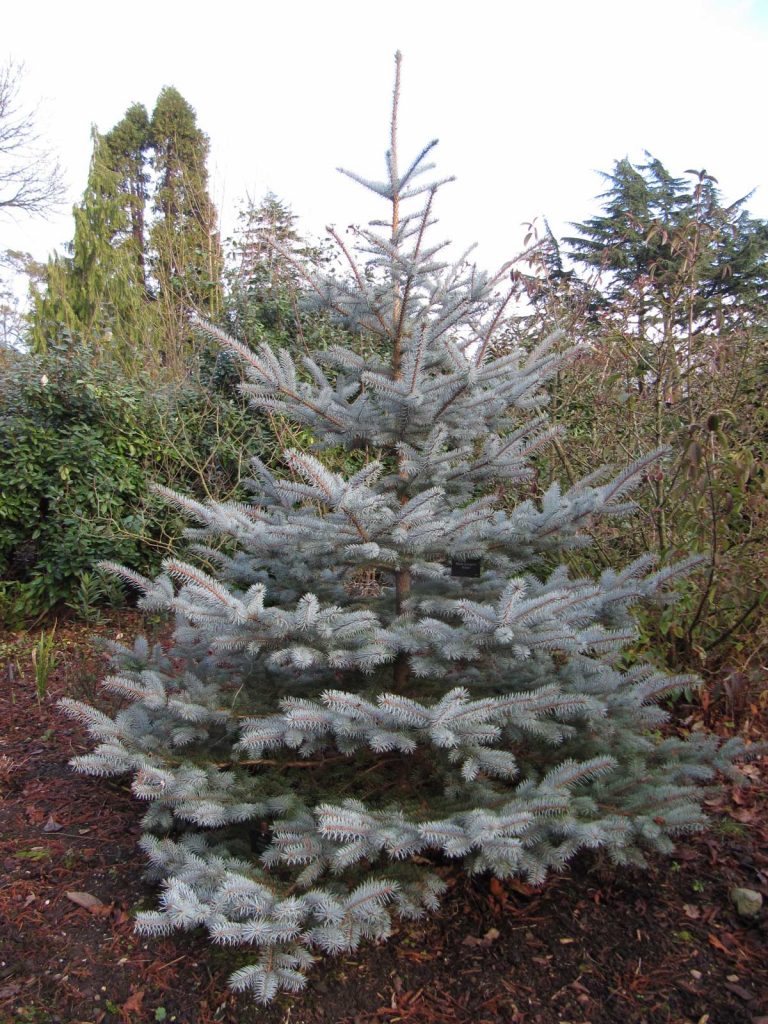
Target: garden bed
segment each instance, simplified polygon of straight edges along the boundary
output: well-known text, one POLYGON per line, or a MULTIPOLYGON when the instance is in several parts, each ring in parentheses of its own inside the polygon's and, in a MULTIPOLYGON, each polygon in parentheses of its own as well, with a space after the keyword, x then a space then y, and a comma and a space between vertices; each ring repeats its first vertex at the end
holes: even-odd
MULTIPOLYGON (((746 767, 753 784, 747 789, 726 788, 720 801, 710 803, 714 830, 682 842, 673 860, 655 860, 648 872, 612 869, 594 857, 581 859, 541 889, 482 877, 469 881, 448 866, 441 869, 449 886, 441 915, 402 926, 386 944, 365 946, 353 955, 317 962, 305 993, 260 1011, 227 991, 226 976, 243 961, 241 952, 213 947, 203 935, 147 940, 133 934, 133 913, 154 903, 153 889, 142 882, 143 859, 137 848, 141 808, 122 781, 78 776, 68 766, 69 759, 91 747, 83 731, 57 711, 56 700, 65 694, 99 702, 98 680, 105 672, 105 659, 91 648, 93 632, 134 637, 147 623, 129 611, 92 628, 73 623, 59 625, 56 636, 58 663, 38 701, 31 658, 35 633, 0 636, 0 950, 0 1024, 94 1024, 165 1021, 183 1024, 374 1024, 619 1024, 768 1024, 768 952, 765 919, 752 925, 738 919, 729 901, 729 890, 736 885, 768 892, 768 774, 764 761, 746 767)), ((739 727, 750 739, 765 733, 765 709, 753 706, 739 727)), ((701 725, 693 709, 686 727, 701 725)))

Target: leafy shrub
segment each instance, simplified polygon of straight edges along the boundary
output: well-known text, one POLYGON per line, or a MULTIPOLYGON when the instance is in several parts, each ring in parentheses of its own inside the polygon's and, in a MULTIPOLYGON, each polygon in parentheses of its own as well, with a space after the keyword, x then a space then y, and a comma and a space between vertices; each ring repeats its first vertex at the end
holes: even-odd
POLYGON ((115 377, 107 366, 94 367, 85 357, 56 354, 47 357, 11 356, 0 389, 0 431, 8 441, 0 450, 0 564, 8 609, 17 614, 37 613, 72 595, 82 574, 100 558, 117 551, 146 564, 135 539, 140 535, 134 512, 146 491, 144 467, 154 445, 142 428, 143 413, 147 403, 138 388, 115 377))
POLYGON ((42 613, 64 601, 80 615, 86 606, 111 600, 111 589, 95 585, 91 570, 100 559, 118 557, 153 572, 182 530, 182 520, 151 495, 150 481, 160 478, 204 496, 228 497, 235 493, 248 463, 247 452, 260 442, 261 433, 251 417, 246 425, 242 403, 232 398, 232 390, 207 390, 203 402, 192 372, 184 389, 120 370, 110 359, 81 347, 61 347, 44 356, 8 353, 0 391, 0 433, 7 441, 0 449, 0 613, 11 622, 42 613))

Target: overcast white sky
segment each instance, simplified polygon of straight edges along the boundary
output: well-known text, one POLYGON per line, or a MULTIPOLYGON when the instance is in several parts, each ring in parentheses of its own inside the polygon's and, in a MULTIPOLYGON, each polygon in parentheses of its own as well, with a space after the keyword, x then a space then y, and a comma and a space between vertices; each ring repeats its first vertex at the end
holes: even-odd
MULTIPOLYGON (((446 0, 308 0, 129 3, 41 0, 4 5, 0 56, 25 62, 24 98, 30 105, 42 99, 40 127, 65 167, 72 203, 83 191, 90 152, 90 125, 107 131, 134 101, 152 107, 161 87, 173 84, 196 109, 200 126, 210 135, 212 187, 226 233, 232 229, 235 208, 247 191, 258 198, 269 188, 292 205, 308 230, 320 231, 327 221, 344 225, 382 215, 376 199, 335 173, 339 164, 370 176, 380 173, 386 148, 394 50, 403 50, 402 157, 434 136, 442 140, 437 152, 439 171, 459 177, 444 193, 439 213, 444 232, 463 247, 477 240, 479 262, 490 267, 516 253, 522 242, 521 222, 546 214, 556 231, 589 213, 601 184, 597 174, 625 155, 639 161, 647 148, 675 174, 692 167, 715 173, 726 196, 733 199, 756 187, 752 213, 768 218, 768 134, 765 129, 766 71, 768 64, 768 0, 474 0, 459 4, 446 0)), ((0 248, 22 247, 40 258, 72 236, 71 214, 45 222, 0 220, 0 248)))

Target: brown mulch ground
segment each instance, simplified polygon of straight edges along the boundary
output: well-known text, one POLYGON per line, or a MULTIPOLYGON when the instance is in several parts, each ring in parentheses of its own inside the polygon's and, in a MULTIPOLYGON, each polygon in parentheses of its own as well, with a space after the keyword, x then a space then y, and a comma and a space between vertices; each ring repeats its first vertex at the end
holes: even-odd
MULTIPOLYGON (((746 790, 729 789, 712 809, 714 830, 681 845, 673 860, 655 862, 649 872, 610 870, 592 858, 578 862, 539 892, 521 884, 449 875, 443 913, 425 922, 404 926, 386 943, 316 965, 306 994, 259 1011, 226 991, 226 977, 239 962, 232 951, 213 948, 202 936, 175 936, 162 940, 143 940, 132 932, 133 911, 153 905, 153 891, 142 881, 143 859, 136 849, 141 809, 122 783, 74 775, 66 762, 90 746, 81 730, 57 711, 54 700, 65 694, 99 700, 97 684, 105 661, 91 650, 89 628, 68 623, 57 630, 58 666, 40 703, 35 696, 30 656, 35 634, 0 635, 0 999, 0 1024, 133 1024, 162 1021, 184 1024, 443 1024, 768 1024, 768 963, 765 919, 753 925, 739 920, 729 903, 728 890, 736 884, 768 892, 768 769, 749 765, 754 784, 746 790)), ((147 625, 130 611, 101 626, 100 633, 133 635, 147 625)), ((764 712, 753 706, 742 726, 754 739, 765 726, 764 712)))

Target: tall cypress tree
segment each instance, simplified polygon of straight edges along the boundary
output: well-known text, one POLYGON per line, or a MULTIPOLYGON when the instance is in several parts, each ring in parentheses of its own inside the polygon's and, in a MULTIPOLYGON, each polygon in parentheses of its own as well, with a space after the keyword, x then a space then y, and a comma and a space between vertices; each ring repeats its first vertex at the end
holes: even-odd
POLYGON ((381 182, 350 175, 387 203, 388 218, 358 232, 359 252, 334 235, 351 273, 345 278, 310 275, 320 302, 379 342, 370 356, 339 345, 296 362, 288 350, 251 349, 210 326, 203 329, 243 360, 254 405, 309 426, 316 440, 315 456, 289 449, 279 476, 256 459, 253 504, 201 504, 168 490, 165 497, 197 521, 195 552, 216 568, 215 574, 174 557, 156 581, 110 566, 140 590, 144 609, 168 608, 178 617, 171 649, 114 647, 116 670, 104 684, 129 703, 113 717, 70 699, 64 705, 100 741, 94 752, 74 760, 80 770, 105 775, 133 774, 133 793, 149 803, 142 845, 164 887, 159 911, 140 913, 137 926, 146 935, 205 926, 214 942, 254 948, 254 962, 236 971, 230 983, 262 1002, 302 986, 313 952, 337 953, 391 933, 395 919, 434 909, 444 885, 427 858, 437 854, 461 861, 467 870, 540 883, 582 849, 603 847, 617 864, 643 863, 646 851, 671 852, 675 835, 703 826, 701 781, 729 764, 740 745, 697 734, 685 740, 656 731, 667 716, 657 702, 693 681, 641 665, 622 671, 619 654, 637 636, 631 606, 661 591, 685 566, 654 572, 649 558, 595 579, 572 578, 557 554, 584 541, 579 529, 595 515, 629 516, 627 493, 659 455, 653 453, 614 477, 595 474, 564 493, 554 484, 537 504, 527 497, 531 455, 553 440, 543 414, 543 384, 562 364, 553 340, 493 357, 493 340, 511 300, 507 269, 489 277, 463 261, 450 266, 429 236, 440 181, 429 178, 431 143, 410 164, 401 165, 396 144, 399 56, 390 148, 381 182), (331 472, 320 458, 341 445, 378 455, 352 476, 331 472), (363 598, 349 583, 362 568, 378 581, 363 598), (498 504, 499 483, 520 496, 514 508, 498 504))
POLYGON ((142 282, 146 285, 146 209, 149 197, 148 192, 149 178, 148 155, 152 139, 148 114, 143 104, 134 104, 129 107, 121 121, 103 137, 109 152, 110 165, 114 173, 118 175, 120 191, 123 196, 129 221, 134 253, 142 282))
POLYGON ((208 193, 208 175, 206 163, 209 150, 208 137, 198 127, 194 110, 175 88, 166 87, 160 93, 151 118, 151 139, 153 167, 157 182, 153 200, 155 218, 150 233, 152 268, 158 290, 180 326, 191 308, 201 313, 214 314, 220 307, 222 263, 215 208, 208 193))
POLYGON ((92 133, 93 148, 87 185, 81 202, 73 208, 74 234, 68 253, 63 256, 56 255, 49 260, 43 276, 43 289, 33 289, 33 303, 31 341, 36 351, 44 351, 53 338, 60 338, 63 331, 70 340, 121 350, 125 354, 141 349, 144 340, 146 301, 139 263, 137 262, 119 174, 113 169, 111 148, 95 128, 92 133))
POLYGON ((168 87, 161 92, 151 119, 142 104, 131 104, 123 118, 104 136, 93 130, 93 153, 83 201, 74 208, 75 231, 68 253, 54 256, 47 266, 42 288, 35 288, 31 321, 32 344, 41 351, 55 335, 109 345, 131 358, 157 357, 183 371, 189 352, 188 311, 192 309, 211 316, 219 310, 222 285, 222 262, 214 206, 209 196, 206 163, 209 146, 207 136, 197 127, 195 111, 176 90, 168 87))

